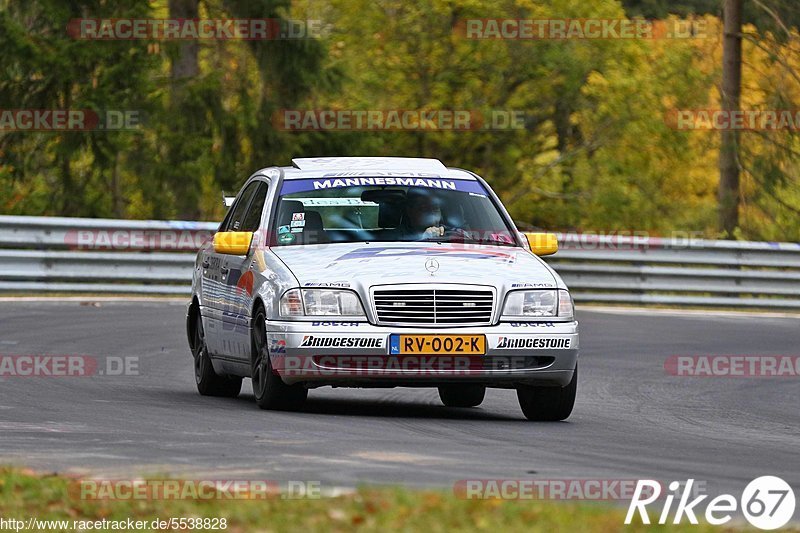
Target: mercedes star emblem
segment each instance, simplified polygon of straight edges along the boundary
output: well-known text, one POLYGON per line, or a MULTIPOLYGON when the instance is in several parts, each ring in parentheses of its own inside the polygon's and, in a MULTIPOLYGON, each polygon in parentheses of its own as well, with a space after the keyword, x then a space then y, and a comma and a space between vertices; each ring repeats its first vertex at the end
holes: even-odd
POLYGON ((439 264, 437 260, 432 258, 428 258, 425 263, 425 269, 432 275, 436 272, 437 272, 439 268, 439 264))

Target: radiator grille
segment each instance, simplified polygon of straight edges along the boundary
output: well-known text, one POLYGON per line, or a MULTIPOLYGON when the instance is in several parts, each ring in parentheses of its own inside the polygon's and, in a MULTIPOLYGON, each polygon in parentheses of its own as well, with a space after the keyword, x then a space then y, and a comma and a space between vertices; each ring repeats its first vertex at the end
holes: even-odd
POLYGON ((450 326, 491 325, 494 306, 494 292, 489 289, 455 288, 421 288, 383 288, 374 290, 373 297, 378 323, 387 325, 422 326, 450 326))

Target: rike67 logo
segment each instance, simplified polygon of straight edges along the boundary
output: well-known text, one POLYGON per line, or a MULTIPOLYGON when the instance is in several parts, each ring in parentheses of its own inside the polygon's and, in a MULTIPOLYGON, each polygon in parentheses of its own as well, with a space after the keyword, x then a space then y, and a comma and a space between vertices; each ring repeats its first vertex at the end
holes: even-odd
MULTIPOLYGON (((789 484, 779 477, 771 476, 762 476, 751 481, 745 488, 739 501, 733 495, 727 494, 720 495, 705 503, 704 519, 707 523, 713 525, 722 525, 731 521, 735 512, 740 511, 751 525, 761 530, 774 530, 785 526, 793 517, 796 503, 795 495, 789 484)), ((689 478, 684 485, 676 481, 671 482, 668 488, 671 493, 665 496, 657 524, 669 524, 673 503, 678 500, 671 523, 680 525, 685 518, 690 524, 698 524, 697 516, 700 512, 701 505, 709 495, 700 495, 690 501, 694 480, 689 478)), ((643 524, 651 524, 647 508, 661 497, 661 484, 652 480, 639 480, 625 518, 625 524, 631 524, 637 511, 643 524)))

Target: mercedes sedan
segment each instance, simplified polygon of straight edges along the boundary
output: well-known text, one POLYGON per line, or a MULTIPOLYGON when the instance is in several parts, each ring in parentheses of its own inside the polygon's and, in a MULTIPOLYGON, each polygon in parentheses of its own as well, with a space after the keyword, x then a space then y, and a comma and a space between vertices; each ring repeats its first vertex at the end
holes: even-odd
POLYGON ((572 298, 561 278, 539 257, 557 252, 556 235, 519 232, 497 196, 483 179, 472 172, 446 167, 436 159, 396 158, 298 158, 291 167, 269 167, 252 174, 234 200, 212 241, 199 251, 195 264, 186 328, 199 392, 207 396, 237 396, 244 378, 251 378, 256 403, 263 409, 294 409, 302 405, 311 389, 322 386, 351 387, 436 387, 444 406, 473 408, 483 401, 487 387, 515 389, 522 412, 528 420, 564 420, 571 414, 576 396, 579 339, 572 298))

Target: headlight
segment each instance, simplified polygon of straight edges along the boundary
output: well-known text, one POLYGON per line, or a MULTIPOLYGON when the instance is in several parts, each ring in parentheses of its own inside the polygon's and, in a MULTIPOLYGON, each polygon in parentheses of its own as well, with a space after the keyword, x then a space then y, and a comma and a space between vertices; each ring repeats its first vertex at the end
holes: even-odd
POLYGON ((330 289, 293 289, 286 292, 280 300, 280 315, 286 317, 309 316, 340 316, 361 317, 365 316, 361 303, 357 294, 351 291, 330 289))
POLYGON ((508 293, 503 313, 503 318, 563 318, 572 319, 574 315, 572 300, 568 290, 530 290, 528 291, 515 291, 508 293))

